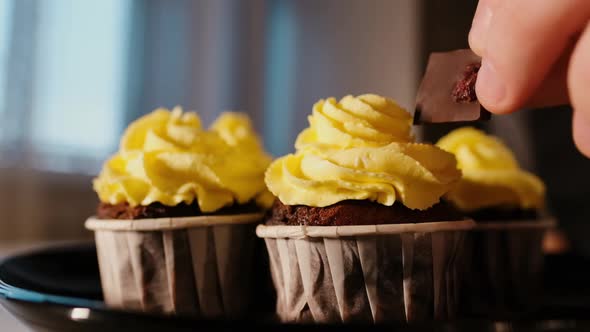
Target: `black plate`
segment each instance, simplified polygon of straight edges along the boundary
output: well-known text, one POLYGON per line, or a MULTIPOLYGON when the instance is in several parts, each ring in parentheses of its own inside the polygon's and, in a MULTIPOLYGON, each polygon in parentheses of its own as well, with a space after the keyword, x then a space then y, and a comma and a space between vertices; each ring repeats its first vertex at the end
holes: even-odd
POLYGON ((18 319, 37 331, 110 331, 218 331, 225 330, 286 331, 290 330, 307 331, 351 330, 374 331, 380 330, 401 331, 590 331, 590 308, 590 293, 587 285, 590 280, 590 261, 576 255, 548 256, 546 262, 546 300, 542 310, 532 317, 515 321, 496 321, 488 319, 474 319, 443 323, 435 323, 409 326, 399 325, 362 326, 356 325, 283 325, 268 319, 254 319, 241 321, 207 320, 151 315, 107 309, 102 302, 97 260, 94 244, 84 244, 49 248, 9 258, 0 264, 0 303, 18 319))

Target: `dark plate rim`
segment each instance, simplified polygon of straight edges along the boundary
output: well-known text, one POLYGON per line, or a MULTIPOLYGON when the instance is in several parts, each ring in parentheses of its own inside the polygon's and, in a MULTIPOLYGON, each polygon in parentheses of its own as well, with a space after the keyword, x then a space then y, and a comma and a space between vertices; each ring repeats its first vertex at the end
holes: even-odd
MULTIPOLYGON (((140 320, 144 323, 159 323, 164 324, 173 322, 174 326, 191 327, 200 326, 219 329, 249 327, 293 329, 300 331, 303 327, 307 330, 321 329, 322 331, 329 330, 333 328, 341 330, 343 324, 328 325, 318 324, 285 324, 272 319, 246 319, 236 320, 199 318, 183 316, 170 316, 106 308, 102 301, 98 301, 81 298, 65 297, 55 294, 51 294, 21 289, 8 285, 21 291, 32 293, 39 297, 35 299, 6 296, 0 288, 0 303, 16 317, 22 320, 26 318, 16 312, 16 307, 24 307, 47 310, 51 310, 56 314, 71 322, 91 324, 101 323, 107 320, 116 320, 134 322, 140 320), (97 305, 79 305, 73 302, 54 301, 60 298, 79 299, 97 305)), ((566 310, 555 313, 548 312, 541 318, 529 318, 513 320, 469 319, 441 322, 427 322, 419 324, 391 323, 379 325, 367 324, 344 324, 348 327, 368 327, 372 330, 378 330, 383 327, 390 331, 394 328, 410 331, 461 329, 479 330, 486 329, 498 330, 504 324, 520 326, 528 330, 538 328, 542 330, 553 331, 563 328, 574 328, 582 324, 590 330, 590 316, 587 311, 583 313, 566 310)), ((92 246, 94 242, 88 241, 65 244, 42 246, 16 253, 0 259, 0 271, 5 263, 26 256, 55 251, 72 251, 78 248, 92 246)))

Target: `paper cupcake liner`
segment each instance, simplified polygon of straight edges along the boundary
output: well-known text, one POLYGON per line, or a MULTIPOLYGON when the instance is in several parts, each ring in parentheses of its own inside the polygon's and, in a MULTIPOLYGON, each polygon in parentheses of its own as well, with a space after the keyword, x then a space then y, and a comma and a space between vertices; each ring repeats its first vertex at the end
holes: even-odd
POLYGON ((264 238, 269 252, 272 278, 277 292, 276 313, 282 322, 366 322, 443 320, 455 316, 460 294, 459 284, 463 262, 462 250, 466 228, 474 227, 471 221, 437 223, 358 226, 258 226, 257 235, 264 238))
POLYGON ((551 219, 520 221, 488 222, 479 224, 466 236, 467 258, 467 276, 462 293, 465 297, 462 299, 461 312, 468 315, 490 315, 502 317, 532 312, 536 307, 542 295, 543 258, 542 243, 544 232, 548 229, 555 226, 555 221, 551 219))
POLYGON ((87 228, 94 230, 104 299, 108 307, 147 312, 209 317, 239 317, 244 315, 251 299, 250 292, 251 271, 255 238, 253 234, 255 223, 261 219, 262 214, 246 214, 231 216, 206 216, 187 218, 167 218, 136 220, 100 220, 91 218, 86 223, 87 228))

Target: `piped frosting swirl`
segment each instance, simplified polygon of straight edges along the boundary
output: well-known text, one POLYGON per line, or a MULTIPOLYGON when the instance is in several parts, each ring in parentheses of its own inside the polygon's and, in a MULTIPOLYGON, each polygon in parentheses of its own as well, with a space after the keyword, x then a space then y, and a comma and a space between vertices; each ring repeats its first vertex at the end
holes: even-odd
POLYGON ((267 170, 265 180, 269 190, 285 204, 323 207, 345 200, 371 200, 390 207, 397 201, 412 209, 426 209, 438 202, 440 198, 460 177, 454 156, 432 145, 415 143, 411 130, 412 116, 391 99, 371 94, 356 96, 347 96, 338 101, 334 97, 319 101, 314 105, 312 115, 308 118, 310 126, 301 132, 296 141, 296 152, 275 160, 267 170))
POLYGON ((542 181, 534 175, 520 168, 516 159, 511 151, 497 138, 471 127, 465 127, 454 130, 439 140, 437 145, 441 148, 456 155, 458 166, 463 171, 463 176, 460 182, 446 196, 449 200, 462 210, 467 211, 472 211, 484 208, 500 207, 530 209, 534 209, 542 207, 544 203, 545 187, 542 181))
POLYGON ((173 206, 183 202, 189 204, 196 200, 202 212, 213 212, 225 206, 236 204, 242 204, 257 198, 266 196, 263 174, 271 159, 264 151, 253 129, 249 119, 244 114, 227 112, 221 114, 208 130, 202 128, 199 116, 193 112, 184 112, 178 107, 173 110, 158 109, 130 124, 123 135, 118 152, 105 163, 99 175, 93 182, 93 186, 102 202, 113 204, 125 202, 133 206, 159 202, 165 205, 173 206))

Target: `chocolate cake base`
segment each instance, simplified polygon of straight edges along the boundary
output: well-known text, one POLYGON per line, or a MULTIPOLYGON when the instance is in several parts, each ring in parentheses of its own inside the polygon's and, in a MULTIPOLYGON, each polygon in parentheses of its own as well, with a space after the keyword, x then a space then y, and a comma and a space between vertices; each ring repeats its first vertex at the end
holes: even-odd
POLYGON ((216 211, 212 213, 203 213, 195 201, 191 204, 181 203, 175 206, 169 206, 159 203, 155 203, 145 206, 132 206, 127 203, 111 204, 101 202, 98 206, 96 212, 97 219, 141 219, 171 217, 182 217, 208 215, 235 214, 260 212, 261 210, 253 201, 245 204, 228 206, 216 211))
POLYGON ((450 205, 444 202, 439 203, 426 210, 413 210, 396 201, 391 207, 367 200, 348 200, 324 207, 313 207, 301 205, 285 205, 277 199, 268 213, 266 219, 266 224, 274 225, 336 226, 404 223, 418 223, 429 222, 462 220, 464 216, 450 205))

